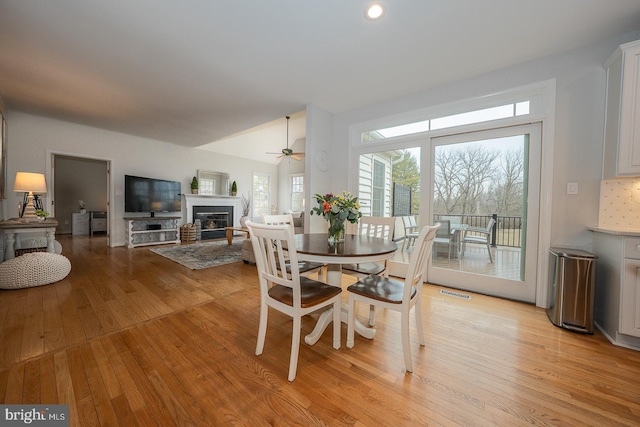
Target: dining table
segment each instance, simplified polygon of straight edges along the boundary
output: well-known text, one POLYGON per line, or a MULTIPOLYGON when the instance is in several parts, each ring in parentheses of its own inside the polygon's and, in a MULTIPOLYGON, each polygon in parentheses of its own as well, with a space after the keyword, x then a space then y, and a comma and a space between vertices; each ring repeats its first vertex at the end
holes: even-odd
MULTIPOLYGON (((359 263, 382 262, 392 258, 398 247, 396 243, 385 239, 372 237, 364 235, 350 234, 345 235, 344 241, 335 243, 328 241, 327 233, 307 233, 295 235, 296 249, 299 261, 305 261, 323 263, 327 265, 326 283, 335 286, 341 287, 342 281, 342 264, 354 264, 359 263)), ((305 337, 305 342, 310 345, 315 344, 332 320, 332 308, 321 313, 313 331, 305 337)), ((355 331, 362 336, 369 339, 373 338, 375 334, 375 329, 367 327, 360 322, 356 320, 355 331)), ((346 323, 348 316, 347 305, 343 303, 341 320, 346 323)))

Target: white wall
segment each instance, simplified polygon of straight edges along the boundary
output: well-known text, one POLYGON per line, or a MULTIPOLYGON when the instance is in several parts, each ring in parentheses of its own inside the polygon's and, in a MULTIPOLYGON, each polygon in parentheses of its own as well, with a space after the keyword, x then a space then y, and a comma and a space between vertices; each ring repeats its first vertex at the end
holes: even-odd
MULTIPOLYGON (((239 189, 251 189, 252 171, 263 171, 277 177, 277 167, 272 165, 157 141, 17 112, 8 111, 6 116, 8 125, 7 170, 8 189, 12 190, 16 171, 44 172, 48 182, 51 182, 51 171, 47 170, 52 153, 111 161, 111 193, 110 246, 124 245, 126 238, 124 217, 124 175, 128 174, 180 181, 183 193, 189 193, 191 179, 199 169, 213 170, 229 173, 231 182, 236 179, 239 189)), ((2 215, 4 219, 17 216, 14 212, 19 200, 17 193, 8 191, 8 198, 2 202, 2 215)), ((45 197, 45 205, 51 213, 50 199, 45 197)))
MULTIPOLYGON (((553 175, 553 187, 551 196, 552 212, 552 222, 541 227, 551 227, 551 245, 569 245, 591 250, 592 235, 585 227, 597 224, 599 183, 601 178, 605 87, 605 73, 602 65, 614 51, 619 44, 640 38, 640 32, 634 32, 597 45, 583 48, 479 76, 450 85, 372 105, 345 113, 323 118, 324 126, 332 125, 332 138, 329 144, 322 142, 316 147, 316 140, 307 134, 307 150, 314 154, 321 146, 328 147, 332 154, 332 167, 328 177, 311 162, 307 164, 313 192, 324 192, 344 187, 349 178, 348 170, 349 166, 347 155, 342 155, 348 148, 350 126, 360 123, 397 115, 409 115, 414 111, 462 100, 475 98, 555 78, 557 87, 556 100, 554 170, 542 172, 553 175), (579 182, 579 195, 566 195, 566 182, 579 182)), ((352 192, 358 189, 348 188, 352 192)))

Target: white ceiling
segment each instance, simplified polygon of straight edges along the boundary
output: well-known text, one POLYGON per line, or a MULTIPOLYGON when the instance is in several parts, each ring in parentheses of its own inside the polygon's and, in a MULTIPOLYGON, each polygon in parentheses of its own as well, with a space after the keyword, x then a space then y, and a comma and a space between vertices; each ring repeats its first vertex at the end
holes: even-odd
MULTIPOLYGON (((304 111, 306 104, 314 104, 334 114, 594 43, 640 29, 640 0, 450 0, 384 0, 388 11, 381 22, 366 21, 363 10, 370 0, 106 0, 0 0, 0 93, 7 108, 192 147, 208 144, 207 149, 262 160, 275 160, 265 151, 279 151, 285 145, 286 127, 284 116, 304 111), (259 125, 259 132, 245 132, 259 125)), ((290 144, 304 135, 304 114, 296 114, 291 121, 290 144)))

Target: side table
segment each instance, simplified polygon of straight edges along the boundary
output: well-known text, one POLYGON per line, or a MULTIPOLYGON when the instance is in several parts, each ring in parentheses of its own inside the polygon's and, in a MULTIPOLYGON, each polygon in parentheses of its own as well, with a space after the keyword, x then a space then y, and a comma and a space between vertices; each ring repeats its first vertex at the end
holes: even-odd
POLYGON ((16 238, 16 234, 27 233, 33 233, 42 232, 46 233, 47 243, 47 252, 51 253, 55 253, 54 240, 55 242, 55 231, 58 224, 56 218, 48 218, 44 220, 38 220, 31 222, 26 222, 16 219, 12 219, 0 222, 0 230, 4 236, 4 254, 0 253, 0 261, 4 261, 15 258, 15 250, 20 249, 20 241, 16 238))
POLYGON ((226 236, 229 246, 230 244, 231 246, 234 233, 234 231, 237 231, 246 233, 248 239, 250 236, 249 229, 245 228, 237 227, 225 227, 226 231, 226 236))

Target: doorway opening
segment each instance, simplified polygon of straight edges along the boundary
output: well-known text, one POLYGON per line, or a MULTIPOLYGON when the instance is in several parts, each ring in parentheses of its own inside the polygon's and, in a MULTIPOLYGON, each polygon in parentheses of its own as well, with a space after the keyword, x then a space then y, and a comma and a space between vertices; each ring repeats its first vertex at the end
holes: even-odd
POLYGON ((87 236, 107 236, 106 244, 109 245, 110 194, 109 190, 110 160, 88 158, 64 154, 52 154, 51 161, 51 213, 58 221, 57 234, 69 234, 74 237, 87 236))

